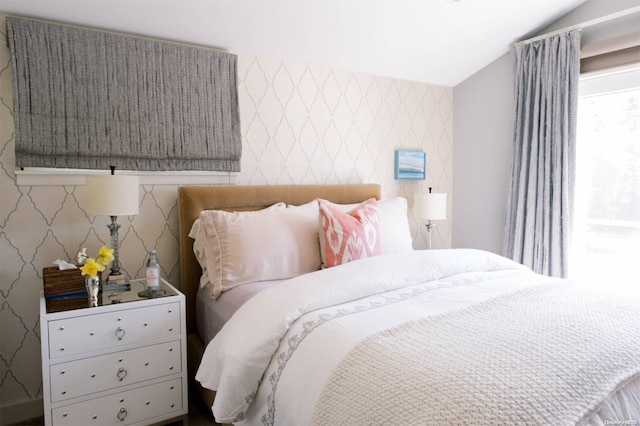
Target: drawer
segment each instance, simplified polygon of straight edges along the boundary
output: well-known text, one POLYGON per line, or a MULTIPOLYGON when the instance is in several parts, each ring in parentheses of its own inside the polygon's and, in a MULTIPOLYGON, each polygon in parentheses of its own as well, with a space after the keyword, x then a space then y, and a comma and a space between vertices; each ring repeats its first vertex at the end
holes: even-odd
POLYGON ((51 401, 56 402, 118 387, 132 384, 181 372, 181 342, 177 340, 172 342, 144 347, 55 365, 50 367, 51 401))
POLYGON ((49 353, 51 359, 103 349, 111 348, 163 337, 176 336, 180 335, 180 323, 181 315, 179 302, 120 310, 115 312, 103 313, 50 321, 48 325, 49 343, 49 353))
POLYGON ((182 382, 180 378, 123 392, 116 393, 116 394, 58 408, 52 410, 52 425, 86 426, 101 425, 125 425, 139 422, 174 412, 178 415, 182 410, 182 382))

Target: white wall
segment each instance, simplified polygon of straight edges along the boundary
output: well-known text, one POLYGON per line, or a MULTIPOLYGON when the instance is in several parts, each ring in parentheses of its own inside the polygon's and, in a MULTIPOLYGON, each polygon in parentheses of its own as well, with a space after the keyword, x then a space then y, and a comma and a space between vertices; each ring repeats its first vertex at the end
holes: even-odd
MULTIPOLYGON (((454 105, 453 129, 454 133, 453 218, 453 233, 452 246, 478 248, 502 254, 504 234, 504 219, 509 179, 515 106, 514 93, 514 78, 511 56, 509 52, 455 87, 453 91, 454 105)), ((638 6, 638 0, 589 0, 540 32, 542 34, 582 23, 623 10, 638 6)), ((583 30, 583 44, 615 35, 638 30, 638 19, 637 15, 583 30)))
POLYGON ((453 246, 457 248, 466 247, 482 249, 501 254, 503 238, 504 215, 507 193, 512 143, 515 103, 513 93, 513 75, 510 55, 506 54, 454 88, 454 139, 453 154, 454 158, 453 193, 453 246))

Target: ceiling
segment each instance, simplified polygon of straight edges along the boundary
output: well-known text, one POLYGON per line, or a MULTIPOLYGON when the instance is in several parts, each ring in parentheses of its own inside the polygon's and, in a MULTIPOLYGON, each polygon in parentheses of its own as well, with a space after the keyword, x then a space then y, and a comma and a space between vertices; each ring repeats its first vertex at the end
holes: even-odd
POLYGON ((0 0, 0 12, 16 14, 215 47, 239 54, 248 54, 448 86, 455 86, 508 51, 513 42, 534 34, 586 0, 286 0, 225 0, 0 0))

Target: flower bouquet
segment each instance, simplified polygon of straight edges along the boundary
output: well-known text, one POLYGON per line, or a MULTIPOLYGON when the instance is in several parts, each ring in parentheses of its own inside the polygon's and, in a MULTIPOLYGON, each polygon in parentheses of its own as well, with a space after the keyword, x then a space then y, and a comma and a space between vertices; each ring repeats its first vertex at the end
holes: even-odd
POLYGON ((100 285, 100 279, 99 272, 104 271, 106 266, 114 260, 113 249, 103 246, 100 249, 96 258, 91 258, 86 255, 86 248, 84 248, 78 254, 77 260, 80 265, 81 275, 85 277, 85 285, 89 299, 90 306, 98 306, 98 296, 100 285))

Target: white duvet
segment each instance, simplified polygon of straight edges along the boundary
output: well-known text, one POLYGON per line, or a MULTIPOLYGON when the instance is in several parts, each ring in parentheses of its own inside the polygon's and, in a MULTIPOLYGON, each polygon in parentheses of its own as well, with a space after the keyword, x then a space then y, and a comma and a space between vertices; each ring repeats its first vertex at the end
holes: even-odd
MULTIPOLYGON (((527 268, 499 256, 475 250, 443 250, 439 251, 419 251, 398 255, 379 256, 308 274, 283 282, 256 295, 239 309, 207 347, 196 378, 204 387, 217 391, 213 412, 217 421, 244 424, 310 424, 317 404, 331 374, 340 362, 360 341, 374 333, 415 320, 458 310, 520 289, 555 281, 535 274, 527 268)), ((640 413, 640 380, 634 380, 605 405, 593 421, 631 420, 640 413)))

